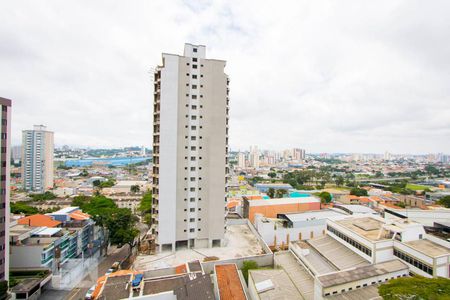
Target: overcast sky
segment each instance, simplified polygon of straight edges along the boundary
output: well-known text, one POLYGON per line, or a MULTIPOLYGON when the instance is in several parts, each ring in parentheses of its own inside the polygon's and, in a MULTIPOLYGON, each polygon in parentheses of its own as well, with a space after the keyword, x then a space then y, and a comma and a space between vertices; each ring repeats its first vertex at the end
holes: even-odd
POLYGON ((55 143, 95 147, 118 147, 132 145, 151 145, 152 131, 152 79, 149 73, 161 60, 161 52, 182 54, 184 42, 207 45, 207 57, 227 60, 226 71, 231 78, 230 127, 231 150, 246 149, 253 144, 274 150, 299 146, 310 152, 332 152, 411 153, 450 152, 450 1, 360 1, 297 1, 188 1, 91 1, 25 1, 16 0, 0 2, 0 96, 13 99, 12 143, 20 144, 21 130, 31 128, 33 124, 44 124, 55 133, 55 143))

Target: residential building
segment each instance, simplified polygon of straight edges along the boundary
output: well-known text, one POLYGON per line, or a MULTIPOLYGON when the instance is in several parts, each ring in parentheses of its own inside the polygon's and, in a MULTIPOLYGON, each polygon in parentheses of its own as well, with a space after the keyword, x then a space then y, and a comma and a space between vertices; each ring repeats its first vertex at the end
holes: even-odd
POLYGON ((206 46, 185 44, 184 56, 162 53, 163 64, 157 67, 154 76, 153 168, 153 211, 152 232, 156 237, 156 244, 160 250, 175 250, 177 246, 198 247, 220 246, 224 237, 225 225, 226 184, 229 171, 227 154, 228 149, 229 78, 224 72, 226 61, 206 58, 206 46))
POLYGON ((9 215, 10 209, 9 205, 10 189, 10 140, 11 106, 11 100, 0 97, 1 115, 1 126, 0 153, 1 157, 0 174, 0 281, 7 280, 9 279, 9 242, 8 244, 9 236, 8 230, 9 226, 9 215))
POLYGON ((42 267, 50 269, 54 273, 58 273, 59 269, 72 258, 87 257, 91 256, 99 249, 103 242, 103 234, 100 229, 88 215, 84 213, 77 207, 68 207, 47 215, 39 214, 21 218, 12 223, 9 229, 10 235, 10 253, 11 261, 10 263, 12 268, 35 268, 42 267))
POLYGON ((53 164, 54 142, 54 135, 52 131, 47 131, 45 126, 41 125, 35 125, 33 130, 24 130, 22 140, 22 172, 23 188, 29 192, 36 192, 41 193, 53 187, 53 164))
POLYGON ((241 152, 239 152, 238 155, 238 167, 241 169, 245 169, 246 167, 246 158, 245 153, 241 152))

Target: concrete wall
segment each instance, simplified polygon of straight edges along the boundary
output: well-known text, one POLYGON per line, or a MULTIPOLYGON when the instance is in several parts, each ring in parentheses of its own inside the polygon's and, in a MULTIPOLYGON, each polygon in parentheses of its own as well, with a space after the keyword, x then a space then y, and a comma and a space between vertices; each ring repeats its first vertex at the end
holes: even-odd
POLYGON ((39 246, 11 246, 10 249, 11 253, 10 254, 10 268, 24 268, 41 267, 42 253, 46 245, 41 245, 39 246))
POLYGON ((261 214, 268 218, 276 218, 278 214, 284 213, 299 212, 315 210, 320 210, 320 203, 313 202, 309 203, 303 203, 283 204, 275 205, 255 206, 251 206, 251 199, 249 202, 249 215, 248 217, 252 223, 254 220, 255 214, 261 214))

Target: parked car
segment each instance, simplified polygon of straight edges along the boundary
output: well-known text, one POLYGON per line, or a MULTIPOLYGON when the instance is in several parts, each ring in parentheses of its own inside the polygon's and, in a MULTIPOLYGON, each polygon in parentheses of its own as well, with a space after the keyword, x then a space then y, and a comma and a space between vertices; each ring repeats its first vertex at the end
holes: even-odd
POLYGON ((85 296, 85 300, 91 300, 96 287, 96 285, 93 285, 87 292, 85 296))
POLYGON ((116 270, 114 271, 120 270, 120 263, 121 262, 117 261, 113 263, 111 267, 111 269, 116 270))
POLYGON ((109 268, 105 274, 105 276, 107 276, 114 272, 115 272, 115 270, 111 268, 110 269, 109 268))

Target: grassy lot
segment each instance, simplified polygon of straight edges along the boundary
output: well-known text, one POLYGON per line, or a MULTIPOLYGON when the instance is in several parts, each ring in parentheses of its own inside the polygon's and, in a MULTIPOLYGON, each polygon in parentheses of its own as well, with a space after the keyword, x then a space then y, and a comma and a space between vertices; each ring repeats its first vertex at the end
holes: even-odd
POLYGON ((422 185, 412 184, 407 184, 406 187, 408 189, 416 191, 419 190, 425 190, 423 189, 427 188, 431 189, 431 187, 422 185))

